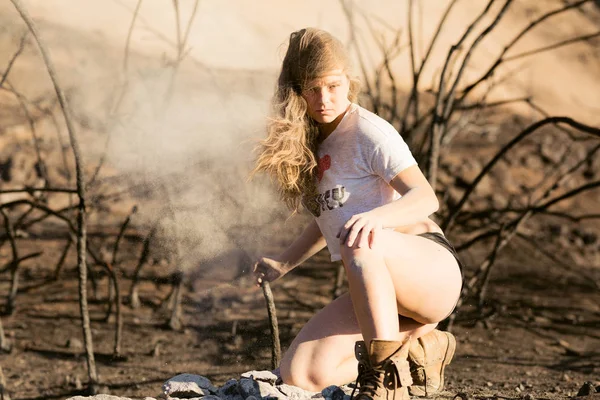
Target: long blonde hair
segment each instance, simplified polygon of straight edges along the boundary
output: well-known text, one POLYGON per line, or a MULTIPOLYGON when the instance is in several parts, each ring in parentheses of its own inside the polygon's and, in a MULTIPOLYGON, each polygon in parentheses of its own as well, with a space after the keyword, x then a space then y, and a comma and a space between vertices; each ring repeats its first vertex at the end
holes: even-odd
POLYGON ((349 100, 356 103, 360 85, 359 81, 352 73, 350 60, 341 42, 326 31, 313 28, 307 28, 291 33, 272 103, 272 115, 267 124, 267 138, 260 143, 259 153, 253 173, 263 171, 268 173, 277 184, 280 197, 291 210, 298 211, 303 196, 316 194, 315 176, 317 172, 318 126, 307 113, 308 107, 302 93, 308 82, 323 75, 327 72, 342 68, 350 80, 349 100))

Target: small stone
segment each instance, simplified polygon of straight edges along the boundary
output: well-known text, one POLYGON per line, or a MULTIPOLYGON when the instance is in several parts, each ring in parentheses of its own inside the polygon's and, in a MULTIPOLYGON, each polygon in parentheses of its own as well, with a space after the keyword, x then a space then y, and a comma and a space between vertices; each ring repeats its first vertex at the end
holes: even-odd
POLYGON ((83 350, 83 344, 79 339, 75 338, 70 338, 66 341, 65 346, 67 348, 78 351, 83 350))
POLYGON ((260 397, 258 382, 251 379, 243 378, 238 382, 237 386, 239 394, 247 400, 251 396, 260 397))
POLYGON ((237 389, 238 384, 237 380, 233 379, 230 379, 222 386, 217 390, 217 394, 222 397, 230 396, 239 395, 238 388, 237 389))
POLYGON ((216 393, 217 390, 208 379, 202 376, 191 374, 181 374, 169 379, 163 386, 163 392, 168 397, 199 397, 206 396, 212 393, 216 393))
POLYGON ((160 343, 156 343, 156 344, 151 352, 151 355, 154 357, 159 357, 160 355, 160 343))
POLYGON ((563 373, 562 380, 563 380, 567 382, 570 382, 571 380, 570 376, 565 373, 564 375, 563 373))
MULTIPOLYGON (((311 398, 318 393, 303 390, 303 389, 291 385, 285 384, 277 385, 277 389, 282 393, 289 399, 294 400, 298 400, 311 398)), ((318 394, 324 398, 319 391, 318 394)))
POLYGON ((330 397, 331 397, 333 393, 337 387, 336 385, 332 385, 323 389, 321 392, 325 398, 330 397))
POLYGON ((596 389, 592 382, 586 381, 579 390, 576 396, 588 396, 596 392, 596 389))
POLYGON ((493 385, 493 383, 488 381, 487 383, 486 381, 486 385, 489 387, 492 387, 493 385))
POLYGON ((259 394, 261 398, 265 398, 267 397, 273 399, 278 399, 285 400, 286 396, 275 388, 275 387, 266 382, 260 381, 255 381, 259 384, 258 385, 259 394))
POLYGON ((242 374, 241 375, 242 378, 253 379, 259 381, 267 382, 273 385, 274 385, 278 378, 276 374, 271 371, 249 371, 242 374))

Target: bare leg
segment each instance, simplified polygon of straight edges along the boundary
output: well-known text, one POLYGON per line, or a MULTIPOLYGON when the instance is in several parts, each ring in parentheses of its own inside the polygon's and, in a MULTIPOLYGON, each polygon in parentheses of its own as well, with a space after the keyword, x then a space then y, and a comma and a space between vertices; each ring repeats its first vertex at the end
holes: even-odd
MULTIPOLYGON (((290 384, 301 387, 307 390, 318 391, 330 385, 339 385, 353 382, 357 375, 357 363, 354 353, 354 346, 355 342, 363 339, 352 305, 352 301, 349 293, 345 293, 321 310, 303 327, 286 352, 281 363, 281 372, 284 382, 290 384)), ((425 325, 405 317, 397 316, 402 336, 406 338, 410 336, 419 338, 434 329, 437 324, 431 324, 425 325)))
POLYGON ((401 314, 424 324, 437 323, 447 315, 454 306, 460 292, 461 278, 457 262, 450 253, 439 245, 425 238, 391 231, 383 231, 378 237, 379 241, 375 249, 342 246, 341 252, 348 278, 351 297, 364 340, 367 344, 374 338, 386 340, 403 341, 404 337, 400 332, 396 315, 401 314))
POLYGON ((457 263, 449 252, 437 244, 425 238, 385 230, 379 237, 379 245, 375 250, 360 248, 342 248, 342 255, 350 284, 350 293, 342 296, 324 308, 308 322, 291 344, 282 361, 281 370, 283 381, 315 392, 329 385, 349 383, 356 378, 357 371, 354 356, 354 343, 359 340, 385 339, 402 341, 409 337, 416 338, 424 335, 433 329, 453 308, 460 292, 461 278, 457 263))

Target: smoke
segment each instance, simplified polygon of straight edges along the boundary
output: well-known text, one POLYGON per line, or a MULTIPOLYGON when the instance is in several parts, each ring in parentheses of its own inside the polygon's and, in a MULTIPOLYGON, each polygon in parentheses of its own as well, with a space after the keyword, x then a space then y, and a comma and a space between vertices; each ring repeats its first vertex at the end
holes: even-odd
POLYGON ((142 60, 137 64, 133 61, 120 108, 125 116, 106 133, 110 137, 107 153, 109 163, 125 175, 130 185, 145 188, 140 218, 150 220, 159 219, 162 227, 163 237, 179 262, 179 268, 189 269, 206 260, 216 258, 235 249, 242 256, 257 253, 268 237, 269 229, 260 229, 282 214, 281 206, 273 194, 272 187, 263 179, 248 182, 253 159, 253 149, 264 130, 264 123, 268 108, 272 75, 242 71, 209 71, 184 64, 177 70, 168 64, 159 69, 142 60))
MULTIPOLYGON (((275 196, 273 188, 264 177, 249 181, 257 140, 262 138, 276 72, 209 68, 190 58, 176 64, 173 54, 145 49, 139 41, 129 50, 127 70, 123 68, 124 35, 119 44, 72 26, 42 21, 40 27, 58 69, 77 120, 89 178, 101 159, 105 160, 98 179, 90 192, 122 192, 118 202, 109 208, 120 217, 92 217, 92 223, 119 223, 123 214, 135 203, 139 207, 133 221, 143 231, 158 222, 160 244, 156 249, 164 249, 169 259, 179 262, 177 267, 186 270, 225 254, 238 253, 240 262, 258 254, 270 237, 269 226, 276 222, 283 222, 287 213, 275 196)), ((20 64, 35 65, 36 74, 29 70, 27 79, 34 74, 39 81, 44 81, 43 64, 33 50, 20 64)), ((29 96, 52 96, 48 83, 33 88, 29 96)), ((27 77, 12 74, 12 81, 18 87, 27 77)), ((18 31, 18 18, 4 20, 18 31)))

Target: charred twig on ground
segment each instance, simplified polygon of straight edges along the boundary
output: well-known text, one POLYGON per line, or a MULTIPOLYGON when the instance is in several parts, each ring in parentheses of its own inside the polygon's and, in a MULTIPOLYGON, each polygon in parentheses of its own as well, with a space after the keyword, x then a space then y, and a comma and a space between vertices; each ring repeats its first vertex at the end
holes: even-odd
POLYGON ((278 367, 280 363, 281 357, 281 349, 279 335, 278 322, 276 312, 275 304, 272 292, 270 286, 269 282, 263 281, 261 285, 263 290, 263 293, 267 304, 268 318, 269 316, 272 345, 272 351, 271 366, 273 370, 278 367))
POLYGON ((153 226, 148 235, 144 238, 141 253, 133 275, 132 281, 130 289, 129 298, 131 307, 135 309, 140 307, 140 303, 138 291, 139 277, 141 270, 143 266, 146 262, 148 258, 150 250, 150 244, 154 237, 158 228, 158 220, 153 226))
MULTIPOLYGON (((121 301, 121 293, 119 289, 119 284, 116 271, 113 266, 109 263, 104 263, 109 273, 116 296, 115 295, 116 310, 115 335, 113 353, 113 358, 121 358, 122 326, 123 328, 121 301)), ((112 305, 112 303, 109 299, 109 305, 112 305)))
POLYGON ((59 279, 60 273, 65 261, 69 250, 73 242, 73 241, 70 235, 68 236, 65 247, 64 247, 60 257, 55 268, 55 270, 53 278, 55 281, 59 279))
MULTIPOLYGON (((111 262, 108 266, 110 273, 111 278, 117 279, 117 271, 113 271, 114 268, 116 270, 118 264, 117 261, 117 256, 119 248, 120 243, 124 235, 125 231, 131 220, 131 218, 137 211, 137 206, 133 206, 130 212, 122 224, 114 244, 113 249, 112 255, 111 262)), ((120 305, 121 303, 118 297, 120 297, 120 293, 117 293, 117 299, 114 298, 115 294, 114 289, 118 288, 118 283, 114 281, 114 285, 109 285, 109 293, 107 297, 108 306, 106 316, 107 321, 112 311, 112 307, 113 301, 117 301, 118 315, 120 314, 120 305)))
MULTIPOLYGON (((4 374, 1 365, 0 367, 0 400, 11 400, 11 399, 6 388, 6 382, 4 374)), ((0 329, 1 327, 1 321, 0 323, 0 329)))
POLYGON ((86 354, 90 392, 95 395, 97 391, 98 378, 94 359, 93 346, 87 302, 87 290, 86 286, 87 278, 86 251, 86 194, 83 163, 82 157, 78 141, 72 121, 69 105, 58 81, 53 64, 45 47, 40 38, 34 23, 22 4, 20 0, 10 0, 17 10, 28 27, 36 41, 56 92, 58 100, 63 112, 75 160, 76 176, 79 203, 77 220, 78 224, 77 235, 77 246, 79 273, 79 283, 80 307, 86 354))
POLYGON ((12 314, 14 310, 14 304, 18 288, 18 273, 19 259, 18 250, 12 224, 11 223, 9 218, 3 208, 0 208, 0 212, 4 219, 4 225, 9 241, 11 247, 12 259, 10 263, 11 279, 11 284, 7 298, 6 307, 6 311, 8 314, 12 314))

